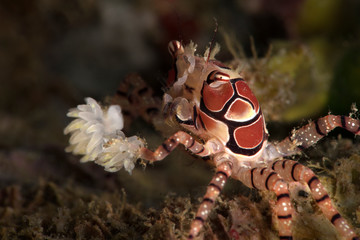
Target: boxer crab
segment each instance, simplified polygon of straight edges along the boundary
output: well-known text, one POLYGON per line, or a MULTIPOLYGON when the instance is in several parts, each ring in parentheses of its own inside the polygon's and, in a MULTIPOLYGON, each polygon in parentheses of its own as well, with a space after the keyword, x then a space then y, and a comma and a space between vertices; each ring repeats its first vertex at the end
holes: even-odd
MULTIPOLYGON (((163 98, 161 114, 167 122, 176 123, 181 129, 167 139, 154 152, 145 147, 145 140, 136 136, 126 137, 122 131, 124 120, 120 107, 115 104, 103 110, 94 99, 86 98, 87 103, 69 111, 68 116, 76 118, 64 130, 65 134, 71 134, 67 151, 83 155, 81 162, 93 161, 105 167, 106 171, 116 171, 124 167, 129 173, 134 168, 134 164, 138 158, 153 162, 162 160, 180 144, 193 154, 209 160, 216 170, 190 227, 188 239, 194 239, 200 232, 228 178, 231 177, 240 181, 250 188, 274 192, 276 196, 274 211, 277 217, 280 239, 292 239, 292 230, 294 209, 290 200, 288 184, 292 182, 302 182, 307 184, 315 201, 323 213, 344 239, 359 239, 348 223, 338 212, 324 187, 311 169, 295 161, 285 158, 300 153, 305 148, 312 146, 336 127, 340 127, 360 136, 360 121, 346 116, 328 115, 312 122, 292 132, 290 136, 279 142, 269 142, 264 117, 257 99, 240 74, 214 59, 217 49, 208 49, 204 57, 195 56, 195 47, 193 43, 185 47, 178 41, 170 41, 169 50, 174 60, 174 68, 169 72, 168 89, 163 98)), ((139 86, 135 91, 138 95, 137 102, 146 106, 141 110, 151 120, 151 110, 158 109, 158 102, 151 100, 147 90, 139 86)), ((128 97, 125 86, 117 92, 119 97, 128 97)), ((152 121, 158 121, 155 116, 152 121)))

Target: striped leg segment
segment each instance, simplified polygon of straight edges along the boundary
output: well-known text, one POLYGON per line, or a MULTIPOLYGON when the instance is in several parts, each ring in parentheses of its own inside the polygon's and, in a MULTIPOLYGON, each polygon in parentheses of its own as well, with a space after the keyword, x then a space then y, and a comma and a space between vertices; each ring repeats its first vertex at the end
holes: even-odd
POLYGON ((293 210, 290 199, 289 195, 288 186, 282 177, 271 168, 253 168, 251 169, 245 169, 239 174, 237 176, 244 184, 251 188, 263 190, 271 191, 275 192, 277 199, 276 204, 274 209, 278 219, 279 233, 280 239, 292 239, 292 218, 293 210))
POLYGON ((188 149, 194 154, 203 157, 219 152, 223 150, 223 146, 216 139, 212 139, 208 140, 205 144, 200 143, 187 133, 182 131, 177 131, 174 135, 170 137, 165 141, 153 152, 146 148, 141 148, 141 154, 140 158, 154 162, 154 161, 158 161, 164 159, 168 155, 180 144, 184 145, 188 149))
POLYGON ((232 165, 228 162, 224 162, 217 166, 215 175, 212 179, 207 188, 206 194, 205 194, 203 199, 197 211, 195 219, 192 221, 189 234, 187 239, 192 239, 197 236, 201 229, 203 228, 204 222, 206 220, 215 204, 216 199, 219 195, 225 184, 229 176, 231 176, 232 170, 232 165))
POLYGON ((299 153, 302 149, 307 148, 313 145, 335 128, 339 127, 343 128, 356 135, 360 135, 360 121, 346 116, 328 115, 299 128, 301 129, 294 130, 291 136, 276 144, 275 146, 278 152, 283 156, 288 156, 293 155, 299 153))
POLYGON ((289 160, 281 160, 275 161, 272 165, 272 169, 277 172, 287 181, 299 181, 307 183, 316 202, 324 214, 334 226, 343 238, 349 240, 359 240, 355 233, 347 222, 339 213, 334 206, 328 194, 323 186, 315 175, 311 169, 302 165, 295 161, 289 160))
POLYGON ((153 91, 141 77, 137 74, 129 74, 120 84, 116 92, 115 96, 107 100, 111 104, 116 104, 121 106, 125 121, 124 121, 126 125, 130 125, 131 122, 138 117, 142 118, 149 123, 153 123, 162 117, 161 114, 161 99, 160 99, 154 95, 153 91))

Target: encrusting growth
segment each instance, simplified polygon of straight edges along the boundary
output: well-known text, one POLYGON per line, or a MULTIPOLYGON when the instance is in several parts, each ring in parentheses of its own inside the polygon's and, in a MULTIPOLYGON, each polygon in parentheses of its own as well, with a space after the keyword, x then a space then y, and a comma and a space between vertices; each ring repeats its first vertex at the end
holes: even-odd
MULTIPOLYGON (((173 134, 154 151, 147 149, 144 140, 134 136, 127 138, 122 131, 123 121, 120 107, 115 105, 103 110, 91 97, 86 99, 87 103, 69 111, 68 116, 77 118, 64 130, 65 134, 71 134, 67 151, 83 155, 82 161, 93 161, 105 167, 106 171, 116 171, 124 167, 129 173, 134 167, 137 157, 152 162, 161 161, 180 144, 195 155, 209 159, 209 163, 215 166, 216 172, 209 185, 190 228, 187 238, 194 239, 202 229, 220 193, 229 177, 239 180, 251 188, 275 193, 276 199, 274 211, 278 222, 280 239, 293 239, 293 217, 294 209, 291 203, 288 182, 302 182, 308 185, 315 202, 343 239, 352 240, 359 239, 349 223, 340 215, 327 192, 312 170, 295 161, 285 159, 289 156, 301 153, 301 150, 314 145, 336 127, 340 127, 360 136, 360 121, 346 116, 328 115, 293 131, 291 135, 282 141, 272 143, 268 141, 268 133, 259 102, 241 75, 213 58, 219 50, 218 45, 207 50, 204 57, 195 56, 196 45, 192 43, 184 47, 179 41, 171 41, 168 47, 175 63, 167 81, 168 89, 164 95, 162 108, 152 112, 159 112, 164 118, 165 122, 176 123, 181 130, 173 134)), ((123 94, 117 97, 132 98, 123 94)), ((139 89, 138 94, 144 94, 139 89)), ((149 105, 154 111, 154 105, 149 105)))

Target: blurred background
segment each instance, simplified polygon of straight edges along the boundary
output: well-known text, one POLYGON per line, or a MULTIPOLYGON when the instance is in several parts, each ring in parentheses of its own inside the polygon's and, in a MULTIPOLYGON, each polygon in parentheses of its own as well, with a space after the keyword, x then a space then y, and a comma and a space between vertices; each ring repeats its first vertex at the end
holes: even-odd
MULTIPOLYGON (((179 150, 165 161, 155 166, 148 166, 145 172, 139 165, 131 177, 124 170, 114 174, 107 173, 94 164, 79 164, 78 157, 65 154, 68 137, 63 135, 63 130, 70 120, 66 116, 68 109, 84 102, 85 97, 92 97, 100 101, 114 94, 120 82, 130 73, 139 73, 160 98, 172 60, 167 50, 169 40, 177 39, 185 43, 196 42, 200 56, 212 40, 221 44, 221 51, 216 58, 232 66, 241 68, 263 107, 273 139, 282 139, 294 127, 330 112, 348 115, 351 111, 352 103, 360 103, 360 2, 355 0, 241 0, 223 1, 217 0, 203 1, 157 0, 153 1, 137 0, 0 0, 0 183, 3 199, 9 197, 8 186, 17 186, 22 200, 12 200, 22 207, 27 198, 21 193, 27 186, 46 184, 52 182, 59 186, 83 187, 85 192, 119 191, 125 187, 129 200, 147 207, 159 205, 166 194, 173 192, 181 195, 192 194, 199 198, 203 193, 212 173, 210 168, 179 150), (219 29, 214 37, 217 24, 219 29)), ((147 137, 150 146, 155 147, 164 139, 139 120, 131 131, 147 137)), ((0 200, 3 209, 9 203, 0 200)))

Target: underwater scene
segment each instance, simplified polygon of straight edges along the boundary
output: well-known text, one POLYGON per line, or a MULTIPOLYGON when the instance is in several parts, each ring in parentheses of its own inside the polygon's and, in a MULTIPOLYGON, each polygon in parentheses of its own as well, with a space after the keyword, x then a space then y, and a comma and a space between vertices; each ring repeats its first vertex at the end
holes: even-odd
POLYGON ((151 239, 242 240, 281 239, 314 240, 359 239, 360 231, 360 136, 360 38, 360 2, 352 0, 305 0, 285 1, 277 0, 191 1, 169 0, 71 0, 0 0, 0 239, 41 239, 54 240, 77 239, 151 239))

